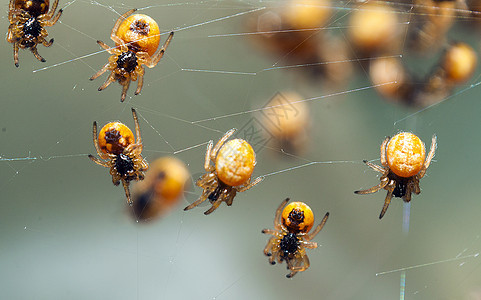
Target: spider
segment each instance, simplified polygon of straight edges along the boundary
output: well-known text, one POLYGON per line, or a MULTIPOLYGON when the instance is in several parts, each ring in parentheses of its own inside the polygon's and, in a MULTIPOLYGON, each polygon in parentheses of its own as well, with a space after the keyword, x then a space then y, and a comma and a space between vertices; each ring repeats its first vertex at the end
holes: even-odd
POLYGON ((349 48, 343 40, 330 34, 325 34, 319 28, 325 27, 333 13, 331 0, 289 0, 279 9, 275 8, 263 11, 246 22, 249 31, 253 31, 257 33, 251 36, 251 41, 268 54, 276 57, 280 56, 288 65, 303 65, 302 71, 310 78, 318 82, 319 77, 327 80, 322 80, 331 89, 333 84, 338 85, 344 83, 352 72, 352 67, 349 61, 349 48), (341 61, 344 63, 332 64, 333 61, 341 61))
POLYGON ((477 66, 477 58, 475 50, 467 44, 458 42, 449 45, 444 51, 443 55, 431 73, 427 75, 425 79, 417 79, 414 73, 408 71, 402 63, 401 59, 390 57, 383 57, 374 59, 370 63, 369 75, 372 82, 378 92, 384 97, 388 99, 401 102, 406 105, 427 107, 442 100, 451 95, 454 89, 471 78, 477 66))
POLYGON ((120 16, 117 20, 111 32, 111 39, 115 42, 116 46, 111 48, 103 42, 99 40, 97 42, 100 46, 112 55, 109 59, 107 64, 89 79, 93 80, 97 78, 107 71, 112 71, 104 83, 97 89, 101 91, 108 87, 113 81, 118 81, 122 86, 121 103, 125 100, 127 91, 131 81, 139 80, 135 94, 138 95, 141 91, 143 84, 143 78, 145 70, 143 64, 150 68, 155 67, 162 57, 175 32, 170 32, 170 34, 158 52, 156 54, 160 41, 160 37, 159 28, 156 22, 149 16, 138 14, 127 17, 137 10, 133 9, 120 16))
POLYGON ((427 106, 440 101, 451 95, 455 87, 459 86, 471 78, 477 66, 477 55, 473 48, 467 44, 461 42, 457 42, 449 45, 445 50, 438 65, 430 75, 427 80, 426 84, 418 97, 423 106, 427 106))
POLYGON ((8 43, 13 43, 14 57, 15 66, 19 68, 19 63, 18 52, 19 48, 29 48, 35 57, 42 62, 47 61, 37 53, 37 44, 42 44, 46 47, 50 47, 53 43, 53 38, 49 41, 45 40, 48 35, 45 27, 52 26, 58 21, 62 13, 62 9, 54 16, 59 0, 55 0, 49 11, 49 0, 10 0, 9 5, 9 24, 7 39, 8 43))
POLYGON ((231 206, 236 193, 248 190, 262 181, 265 177, 258 177, 251 183, 251 176, 256 164, 255 153, 250 144, 244 140, 240 139, 235 139, 231 140, 226 143, 227 139, 237 130, 235 128, 228 131, 217 143, 214 148, 212 139, 208 144, 205 156, 204 168, 207 173, 203 175, 197 180, 196 185, 204 189, 200 198, 190 205, 184 208, 185 211, 197 206, 208 199, 213 206, 203 213, 208 215, 218 208, 224 200, 228 206, 231 206), (214 166, 210 165, 212 161, 214 166))
POLYGON ((423 178, 434 156, 436 147, 436 135, 433 135, 430 150, 425 161, 425 147, 423 142, 414 134, 407 132, 400 132, 392 138, 388 137, 382 142, 380 150, 382 167, 365 160, 363 162, 376 171, 383 173, 380 179, 381 183, 369 189, 363 190, 355 191, 356 194, 368 194, 376 192, 384 188, 388 191, 385 200, 379 219, 383 217, 390 203, 393 196, 401 198, 406 202, 411 202, 411 193, 420 194, 419 180, 423 178))
POLYGON ((292 153, 297 155, 303 152, 307 147, 309 139, 309 131, 311 123, 311 118, 309 106, 306 102, 302 101, 303 97, 294 91, 277 92, 265 106, 263 111, 261 120, 266 132, 269 134, 268 138, 273 137, 272 141, 273 147, 283 149, 287 152, 292 153))
POLYGON ((132 107, 132 113, 135 125, 137 139, 136 142, 132 132, 127 126, 119 122, 112 122, 105 125, 101 130, 97 138, 97 124, 95 120, 93 123, 93 142, 100 160, 92 155, 88 156, 91 160, 99 165, 109 168, 113 184, 117 186, 121 181, 125 191, 128 204, 132 205, 129 188, 129 183, 133 180, 138 181, 144 179, 144 171, 148 170, 149 164, 142 158, 141 153, 143 148, 141 138, 139 125, 136 111, 132 107))
POLYGON ((149 169, 145 174, 145 179, 137 183, 133 186, 133 194, 132 192, 133 206, 131 212, 137 221, 150 221, 162 215, 165 215, 173 209, 180 201, 183 197, 185 189, 190 182, 190 174, 184 162, 174 157, 160 157, 149 164, 149 169))
POLYGON ((305 248, 314 249, 318 247, 317 243, 311 241, 322 229, 330 214, 326 213, 321 222, 314 230, 313 232, 309 233, 314 223, 314 215, 310 207, 302 202, 292 202, 286 208, 286 205, 290 199, 286 198, 280 205, 276 211, 274 222, 275 230, 267 229, 263 229, 261 233, 274 235, 269 240, 264 250, 264 254, 269 257, 270 264, 274 265, 277 260, 280 264, 285 260, 290 273, 285 276, 291 279, 296 273, 304 271, 308 269, 310 264, 305 248))

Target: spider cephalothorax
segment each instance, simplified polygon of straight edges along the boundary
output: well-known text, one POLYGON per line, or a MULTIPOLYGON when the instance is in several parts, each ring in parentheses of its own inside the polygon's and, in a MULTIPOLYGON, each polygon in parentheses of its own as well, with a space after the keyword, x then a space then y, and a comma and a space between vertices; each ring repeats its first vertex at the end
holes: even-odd
POLYGON ((139 94, 142 88, 143 84, 144 69, 143 64, 152 69, 160 61, 173 36, 174 32, 171 32, 161 48, 157 51, 160 41, 160 33, 158 25, 151 17, 141 14, 137 14, 130 16, 136 9, 132 9, 120 16, 117 20, 111 32, 111 39, 115 42, 116 46, 112 48, 101 41, 96 41, 100 46, 112 55, 105 66, 89 79, 94 80, 107 71, 112 71, 104 84, 99 87, 99 91, 103 90, 114 81, 118 81, 123 87, 121 97, 122 102, 125 100, 127 91, 130 85, 130 82, 139 80, 135 94, 139 94))
POLYGON ((299 250, 300 242, 299 238, 297 237, 295 233, 286 233, 282 238, 279 243, 280 252, 280 256, 281 260, 286 260, 293 259, 295 255, 299 250))
POLYGON ((89 154, 89 159, 100 165, 109 168, 113 184, 118 186, 122 181, 128 203, 132 205, 129 188, 130 181, 138 181, 144 179, 144 173, 148 168, 148 164, 143 158, 141 154, 143 148, 140 133, 137 115, 135 109, 131 108, 134 120, 137 139, 137 142, 132 132, 126 125, 119 122, 112 122, 105 125, 97 136, 97 125, 95 121, 93 124, 93 138, 94 144, 100 159, 89 154))
POLYGON ((122 153, 121 153, 116 156, 114 164, 115 170, 118 172, 121 177, 126 178, 127 182, 137 178, 143 178, 143 175, 137 175, 135 174, 134 163, 132 158, 126 154, 122 153))
POLYGON ((55 0, 49 12, 49 0, 10 0, 9 9, 9 20, 10 24, 8 29, 7 42, 13 43, 14 51, 14 63, 17 68, 19 65, 18 52, 19 48, 29 48, 36 58, 40 61, 45 62, 44 58, 37 53, 37 44, 42 44, 47 47, 51 46, 54 40, 46 41, 48 33, 44 27, 53 26, 58 20, 63 12, 61 8, 55 16, 53 16, 58 5, 58 0, 55 0))
POLYGON ((423 178, 434 156, 436 147, 436 136, 433 134, 430 152, 425 160, 425 147, 423 142, 414 134, 407 132, 402 132, 391 138, 387 137, 381 145, 381 163, 382 167, 374 164, 366 160, 363 161, 374 170, 383 174, 380 178, 381 183, 369 189, 363 190, 355 191, 356 194, 368 194, 376 192, 385 188, 388 192, 385 199, 384 205, 379 217, 381 219, 384 215, 390 203, 393 196, 401 198, 406 202, 410 202, 412 193, 419 194, 421 191, 419 185, 420 178, 423 178))
POLYGON ((288 205, 289 197, 281 203, 276 212, 274 222, 275 230, 266 229, 262 230, 262 233, 273 235, 268 242, 264 250, 264 254, 269 257, 269 261, 273 266, 278 260, 279 264, 285 260, 287 263, 287 267, 291 272, 285 276, 290 278, 299 272, 305 271, 309 268, 310 264, 305 248, 317 248, 317 243, 311 241, 321 230, 328 219, 329 213, 326 213, 323 219, 313 232, 309 233, 314 223, 314 216, 312 211, 309 206, 302 202, 293 202, 288 205))

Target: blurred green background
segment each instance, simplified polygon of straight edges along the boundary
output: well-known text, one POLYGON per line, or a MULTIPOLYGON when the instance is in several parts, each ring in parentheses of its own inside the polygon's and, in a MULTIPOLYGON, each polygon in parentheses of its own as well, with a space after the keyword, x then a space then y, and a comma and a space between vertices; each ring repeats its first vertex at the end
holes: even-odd
MULTIPOLYGON (((405 272, 405 299, 481 299, 480 257, 458 258, 476 254, 481 250, 479 184, 480 114, 479 85, 421 112, 390 103, 380 98, 372 88, 357 91, 372 84, 361 71, 344 85, 329 90, 319 81, 307 81, 291 70, 262 70, 273 66, 277 60, 253 46, 245 35, 216 38, 211 35, 247 32, 246 20, 256 13, 236 14, 280 6, 283 2, 255 1, 124 1, 120 3, 110 0, 61 2, 59 7, 66 7, 59 23, 47 30, 56 41, 50 49, 39 45, 39 52, 48 62, 40 64, 27 49, 20 52, 20 68, 13 65, 12 45, 4 41, 0 47, 2 60, 0 120, 0 288, 3 299, 385 299, 399 299, 402 271, 376 276, 381 272, 436 262, 440 263, 410 269, 405 272), (229 128, 240 128, 258 115, 247 112, 262 107, 278 91, 295 90, 305 98, 322 97, 308 102, 313 117, 309 148, 297 158, 279 154, 280 149, 265 148, 258 152, 254 177, 302 165, 310 161, 325 162, 268 176, 260 185, 236 197, 231 208, 224 204, 210 216, 203 216, 204 206, 185 212, 181 209, 197 195, 190 195, 169 215, 148 224, 135 223, 126 207, 123 188, 112 185, 108 170, 92 163, 86 154, 95 154, 91 134, 94 119, 101 125, 118 119, 133 128, 130 108, 135 107, 139 113, 145 156, 148 161, 164 155, 175 155, 186 163, 195 180, 203 171, 204 145, 187 149, 220 138, 229 128), (88 80, 109 58, 96 44, 97 38, 112 46, 110 31, 118 15, 133 7, 154 18, 164 33, 176 29, 175 37, 158 66, 147 70, 141 95, 132 97, 135 87, 133 83, 124 104, 119 102, 121 88, 116 82, 102 92, 96 91, 107 75, 92 82, 88 80), (402 130, 413 131, 428 145, 434 132, 439 139, 435 159, 421 183, 422 193, 412 198, 409 234, 402 232, 403 202, 395 198, 382 221, 378 219, 386 191, 366 196, 355 195, 352 191, 371 187, 379 182, 378 175, 364 165, 362 159, 379 159, 379 146, 384 137, 402 130), (285 264, 270 266, 262 251, 269 237, 260 233, 262 228, 272 228, 275 209, 285 197, 308 203, 317 217, 316 225, 327 210, 331 214, 326 226, 314 240, 321 246, 308 252, 311 268, 289 280, 285 264), (194 72, 185 69, 229 71, 234 73, 194 72)), ((449 36, 466 41, 479 51, 478 32, 457 26, 449 36)), ((353 4, 338 2, 331 4, 341 15, 332 26, 345 23, 353 4)), ((8 3, 4 3, 3 29, 8 27, 8 3)), ((477 70, 474 79, 460 89, 480 81, 477 70)), ((198 196, 200 188, 191 188, 198 196)))

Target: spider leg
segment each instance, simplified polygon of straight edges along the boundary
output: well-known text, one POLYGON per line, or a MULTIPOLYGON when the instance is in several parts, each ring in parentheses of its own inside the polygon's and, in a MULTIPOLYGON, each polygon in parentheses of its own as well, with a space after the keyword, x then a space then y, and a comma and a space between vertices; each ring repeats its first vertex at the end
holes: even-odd
POLYGON ((236 195, 237 192, 234 188, 229 194, 229 195, 225 200, 226 204, 229 206, 231 206, 233 202, 233 200, 236 195))
POLYGON ((211 191, 206 189, 205 189, 200 197, 196 201, 184 208, 184 212, 185 211, 189 210, 197 206, 206 200, 211 191))
POLYGON ((132 113, 134 121, 136 134, 137 138, 136 144, 142 144, 140 129, 139 123, 136 111, 134 108, 131 108, 132 113))
MULTIPOLYGON (((59 19, 62 14, 63 10, 64 9, 60 9, 53 19, 51 19, 46 22, 46 26, 53 26, 59 19)), ((52 15, 48 17, 50 18, 52 17, 54 12, 55 12, 56 6, 56 4, 54 9, 53 6, 51 10, 52 14, 52 15)), ((54 3, 54 4, 58 3, 58 0, 54 3)))
POLYGON ((129 156, 137 156, 140 154, 141 154, 143 148, 142 144, 135 143, 129 145, 123 150, 124 154, 128 155, 128 153, 129 153, 133 154, 129 156))
POLYGON ((391 181, 388 186, 388 193, 387 193, 383 207, 379 217, 381 220, 387 210, 391 201, 393 194, 394 189, 396 184, 394 180, 391 180, 391 181))
POLYGON ((276 240, 279 239, 275 236, 274 236, 270 238, 266 245, 266 246, 263 251, 264 254, 269 257, 269 263, 273 265, 276 263, 275 260, 275 255, 273 255, 272 250, 275 244, 276 244, 276 240))
POLYGON ((149 167, 148 163, 143 159, 142 158, 141 165, 141 171, 147 171, 149 167))
POLYGON ((48 41, 44 38, 42 39, 42 43, 45 47, 49 47, 53 44, 54 40, 53 38, 48 41))
POLYGON ((91 76, 89 80, 91 81, 97 78, 107 71, 108 69, 109 71, 109 67, 110 63, 108 63, 104 65, 105 66, 101 68, 103 69, 100 69, 97 73, 92 76, 91 76))
MULTIPOLYGON (((115 76, 113 72, 108 76, 108 77, 106 81, 98 88, 98 91, 101 91, 108 87, 111 83, 115 81, 115 76)), ((96 73, 95 75, 91 77, 93 77, 97 75, 96 73)), ((98 77, 98 76, 94 78, 94 79, 98 77)), ((92 78, 91 80, 93 80, 92 78)))
POLYGON ((386 137, 382 143, 380 148, 381 158, 381 165, 385 166, 389 165, 387 164, 386 153, 386 146, 388 142, 390 139, 390 137, 386 137))
POLYGON ((212 171, 213 167, 211 167, 210 162, 211 153, 213 145, 213 141, 211 139, 208 143, 206 152, 205 157, 204 165, 204 169, 208 172, 212 171))
POLYGON ((275 214, 274 223, 275 229, 279 230, 283 227, 281 227, 280 219, 283 208, 286 206, 290 199, 291 198, 285 198, 287 199, 283 200, 277 209, 275 214))
POLYGON ((422 178, 425 175, 426 171, 430 164, 435 154, 435 152, 437 145, 437 139, 436 135, 433 135, 430 150, 428 156, 422 168, 418 174, 418 178, 422 178))
POLYGON ((237 129, 234 128, 225 133, 224 136, 218 141, 213 150, 211 153, 211 157, 213 161, 214 160, 218 152, 222 146, 226 141, 237 129))
POLYGON ((174 33, 172 30, 158 53, 153 56, 148 62, 146 65, 150 68, 152 68, 156 66, 165 53, 165 52, 173 37, 174 33))
POLYGON ((121 177, 114 168, 110 168, 109 172, 112 177, 112 183, 116 186, 120 185, 121 177))
POLYGON ((59 19, 61 16, 63 12, 63 9, 60 9, 53 19, 48 22, 48 26, 52 26, 52 25, 56 24, 56 23, 59 19))
POLYGON ((297 259, 295 258, 291 258, 293 259, 286 259, 287 267, 287 269, 291 271, 291 273, 287 274, 286 277, 288 278, 292 278, 297 272, 298 271, 293 271, 294 265, 293 260, 297 259))
POLYGON ((235 190, 230 193, 221 192, 220 196, 213 202, 211 208, 204 212, 204 215, 208 215, 214 211, 220 206, 222 202, 227 202, 225 203, 229 206, 232 205, 232 201, 235 195, 235 190))
POLYGON ((9 5, 9 16, 8 14, 9 21, 10 23, 14 23, 14 16, 16 12, 15 5, 15 0, 10 0, 9 5))
POLYGON ((56 9, 57 9, 58 3, 60 1, 56 0, 55 0, 52 5, 49 12, 47 14, 48 17, 51 18, 52 18, 54 14, 56 9))
POLYGON ((127 200, 127 204, 128 203, 130 207, 131 205, 132 207, 133 203, 131 199, 129 187, 129 182, 122 178, 121 180, 122 182, 127 200))
POLYGON ((314 249, 318 247, 318 244, 315 242, 303 241, 301 242, 302 244, 305 248, 314 249))
POLYGON ((142 67, 141 65, 140 67, 142 71, 138 73, 138 81, 137 88, 134 94, 137 95, 141 92, 143 85, 144 69, 143 65, 142 67))
POLYGON ((290 268, 291 272, 291 273, 285 276, 288 278, 292 278, 296 273, 304 271, 309 268, 310 264, 310 262, 307 255, 305 255, 301 258, 295 258, 296 262, 296 264, 300 264, 295 266, 291 261, 292 260, 288 261, 288 264, 290 264, 289 270, 290 268))
POLYGON ((115 54, 114 48, 115 50, 116 48, 117 47, 112 48, 103 42, 104 41, 97 40, 98 45, 99 45, 110 54, 115 54))
POLYGON ((124 101, 126 97, 126 94, 129 88, 131 80, 130 79, 129 77, 122 85, 123 89, 122 90, 121 98, 121 102, 125 102, 124 101))
POLYGON ((209 208, 206 212, 205 210, 204 215, 208 215, 217 209, 223 201, 223 198, 222 200, 220 196, 219 199, 218 199, 214 202, 212 204, 211 208, 209 208))
POLYGON ((119 39, 116 34, 120 25, 123 20, 137 10, 138 9, 134 8, 121 15, 117 20, 111 32, 111 39, 117 43, 121 44, 119 43, 121 43, 120 37, 119 39))
POLYGON ((266 234, 277 235, 277 231, 270 229, 263 229, 261 232, 261 233, 266 234))
POLYGON ((18 68, 19 66, 19 55, 18 57, 19 44, 16 42, 15 42, 13 47, 14 57, 14 62, 16 67, 18 68))
POLYGON ((99 145, 97 137, 97 124, 95 120, 93 123, 93 131, 92 129, 93 135, 93 140, 94 146, 100 158, 105 160, 109 159, 108 155, 102 152, 99 145))
POLYGON ((403 201, 407 203, 411 201, 413 188, 411 185, 408 185, 406 189, 405 196, 404 194, 403 201))
POLYGON ((384 173, 385 171, 385 169, 381 167, 366 160, 363 160, 364 163, 374 170, 380 172, 380 173, 384 173))
POLYGON ((419 185, 419 181, 417 180, 414 184, 413 190, 415 194, 420 194, 421 191, 419 185))
POLYGON ((234 188, 238 191, 236 192, 243 192, 251 188, 259 183, 264 180, 265 177, 263 176, 261 176, 257 178, 252 182, 245 186, 238 188, 240 187, 236 187, 234 188))
MULTIPOLYGON (((329 216, 329 212, 327 212, 323 218, 321 222, 315 229, 312 233, 308 234, 305 239, 308 241, 314 238, 322 229, 327 221, 327 220, 329 216)), ((317 248, 317 243, 316 246, 317 248)))
POLYGON ((15 43, 14 39, 13 38, 13 33, 12 26, 9 26, 8 31, 7 37, 7 41, 10 43, 15 43))
POLYGON ((30 49, 33 54, 38 60, 42 62, 46 62, 46 60, 40 55, 39 54, 37 50, 36 45, 30 48, 30 49))
POLYGON ((105 167, 109 168, 110 167, 108 163, 100 160, 92 155, 89 154, 88 156, 91 160, 97 164, 102 166, 105 167))
POLYGON ((381 183, 371 188, 364 190, 362 190, 354 191, 355 194, 367 194, 374 193, 384 188, 389 182, 389 181, 388 177, 385 177, 381 179, 381 183))

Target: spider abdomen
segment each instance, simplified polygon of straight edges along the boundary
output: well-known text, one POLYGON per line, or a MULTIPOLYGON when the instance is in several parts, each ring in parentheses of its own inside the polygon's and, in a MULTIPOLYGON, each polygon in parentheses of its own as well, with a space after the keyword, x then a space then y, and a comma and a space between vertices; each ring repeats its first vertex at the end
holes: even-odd
POLYGON ((304 233, 309 231, 312 227, 314 223, 314 215, 311 208, 306 204, 302 202, 292 202, 287 206, 283 209, 281 220, 283 225, 290 231, 296 233, 302 232, 304 233))
POLYGON ((238 186, 243 184, 249 180, 253 172, 256 163, 255 152, 249 143, 241 139, 233 139, 224 144, 217 154, 215 165, 217 175, 221 181, 230 186, 238 186))
POLYGON ((147 52, 150 56, 154 55, 159 46, 160 40, 160 31, 158 25, 154 19, 146 15, 140 14, 135 14, 125 19, 120 25, 116 33, 119 38, 126 44, 130 50, 147 52))
POLYGON ((99 134, 98 139, 99 146, 103 153, 108 153, 117 155, 121 154, 126 147, 135 142, 135 138, 131 130, 127 126, 120 122, 111 122, 103 126, 99 134))
POLYGON ((390 139, 390 140, 386 148, 386 156, 389 167, 392 172, 400 177, 408 178, 418 173, 421 169, 424 163, 425 155, 425 148, 424 144, 420 139, 420 138, 413 134, 408 132, 401 132, 390 139))

